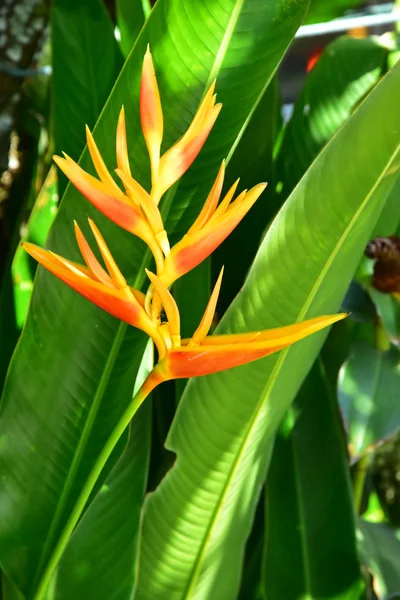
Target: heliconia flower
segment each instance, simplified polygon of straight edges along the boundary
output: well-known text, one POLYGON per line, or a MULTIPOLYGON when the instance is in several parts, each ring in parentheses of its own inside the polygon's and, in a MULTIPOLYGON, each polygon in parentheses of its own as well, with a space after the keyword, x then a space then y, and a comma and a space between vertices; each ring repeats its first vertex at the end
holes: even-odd
POLYGON ((278 351, 348 316, 344 313, 319 317, 291 325, 269 330, 248 333, 208 336, 214 315, 222 278, 221 271, 200 324, 192 338, 180 340, 179 331, 179 314, 175 301, 166 286, 156 275, 148 273, 156 292, 160 297, 168 321, 165 325, 164 338, 166 345, 166 352, 160 359, 155 371, 160 381, 179 378, 187 378, 215 373, 223 370, 242 365, 261 358, 278 351))
POLYGON ((144 57, 140 91, 140 112, 142 129, 150 157, 153 189, 151 195, 154 202, 158 204, 162 196, 189 168, 201 150, 215 122, 223 104, 215 104, 217 98, 214 94, 215 82, 211 85, 199 107, 189 127, 183 136, 168 150, 160 157, 160 150, 163 134, 163 117, 159 91, 151 55, 149 46, 144 57))
POLYGON ((220 204, 217 206, 221 194, 225 171, 225 166, 223 162, 211 191, 200 214, 186 235, 174 246, 166 257, 164 263, 164 269, 161 275, 163 281, 168 287, 181 276, 194 268, 212 253, 227 237, 243 218, 259 197, 266 187, 265 183, 258 184, 248 191, 244 191, 232 202, 239 180, 233 184, 220 204))
POLYGON ((95 256, 78 225, 75 222, 75 233, 80 251, 85 262, 85 267, 28 242, 22 244, 23 248, 44 267, 70 287, 95 304, 117 318, 144 331, 153 338, 160 352, 164 352, 164 344, 158 332, 156 326, 144 309, 144 294, 128 286, 126 281, 115 262, 101 234, 90 218, 89 223, 103 259, 107 270, 103 268, 95 256))
POLYGON ((76 236, 85 267, 28 243, 22 244, 26 251, 48 270, 86 298, 116 317, 146 332, 155 342, 158 352, 158 363, 154 370, 154 381, 203 375, 247 363, 277 351, 343 318, 344 314, 325 316, 277 329, 250 333, 209 336, 222 280, 222 270, 199 326, 190 339, 181 339, 179 310, 168 288, 180 277, 198 265, 220 245, 244 217, 267 186, 263 183, 242 192, 233 200, 239 180, 234 183, 220 203, 225 173, 225 163, 223 162, 201 212, 183 239, 170 249, 161 214, 157 205, 162 196, 189 168, 202 148, 221 109, 221 104, 215 104, 215 82, 211 85, 186 133, 168 150, 161 156, 160 151, 163 135, 163 118, 160 97, 151 55, 148 47, 143 64, 140 93, 140 116, 143 133, 150 157, 152 176, 152 188, 148 193, 132 175, 129 161, 124 108, 120 111, 116 135, 116 172, 124 187, 123 192, 109 173, 90 131, 86 129, 88 149, 99 179, 87 173, 69 157, 55 157, 55 161, 81 193, 99 210, 118 225, 140 237, 151 249, 155 258, 157 275, 146 270, 151 283, 146 295, 128 286, 96 226, 89 218, 89 223, 104 261, 106 270, 98 261, 76 223, 76 236))
MULTIPOLYGON (((76 188, 99 210, 108 218, 121 227, 141 238, 150 247, 158 266, 161 266, 163 258, 156 234, 152 228, 152 224, 146 217, 143 208, 143 204, 150 203, 150 198, 146 191, 131 177, 128 159, 125 126, 124 110, 122 107, 117 128, 117 154, 118 174, 122 173, 124 178, 123 184, 129 179, 130 185, 126 194, 121 190, 113 179, 105 164, 89 129, 86 127, 86 133, 88 148, 98 176, 99 180, 83 170, 80 166, 67 155, 63 158, 58 156, 53 157, 56 163, 76 188)), ((158 212, 157 206, 153 213, 158 212)), ((163 239, 167 236, 164 231, 163 239)), ((164 241, 164 246, 169 248, 164 241)))

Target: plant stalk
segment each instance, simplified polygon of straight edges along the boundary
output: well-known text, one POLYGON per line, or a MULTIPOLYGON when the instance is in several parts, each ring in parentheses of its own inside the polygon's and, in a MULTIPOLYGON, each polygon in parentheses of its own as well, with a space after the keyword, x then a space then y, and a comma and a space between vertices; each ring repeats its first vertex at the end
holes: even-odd
POLYGON ((370 462, 370 455, 368 452, 360 458, 358 462, 355 466, 355 471, 353 479, 353 498, 355 510, 357 515, 361 515, 365 483, 369 468, 370 462))

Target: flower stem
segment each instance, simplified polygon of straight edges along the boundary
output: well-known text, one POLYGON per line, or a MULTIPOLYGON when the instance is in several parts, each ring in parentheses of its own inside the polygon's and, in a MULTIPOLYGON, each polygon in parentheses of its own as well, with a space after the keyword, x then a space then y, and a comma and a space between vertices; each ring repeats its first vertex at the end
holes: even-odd
POLYGON ((353 497, 355 510, 357 515, 362 515, 362 506, 363 502, 364 490, 366 479, 369 470, 370 462, 370 455, 371 454, 367 453, 361 457, 355 466, 355 470, 353 478, 353 497))
POLYGON ((77 499, 74 507, 69 517, 54 549, 47 563, 37 589, 33 596, 33 600, 40 600, 44 599, 51 578, 66 547, 78 521, 81 516, 92 491, 106 463, 122 435, 128 426, 131 420, 147 397, 156 386, 165 379, 156 365, 149 374, 124 412, 106 442, 96 460, 77 499))

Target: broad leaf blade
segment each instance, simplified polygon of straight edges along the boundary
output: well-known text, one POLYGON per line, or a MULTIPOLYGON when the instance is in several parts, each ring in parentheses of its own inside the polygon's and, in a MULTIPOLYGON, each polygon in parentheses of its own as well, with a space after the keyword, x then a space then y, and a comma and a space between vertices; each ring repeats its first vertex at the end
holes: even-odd
MULTIPOLYGON (((49 172, 38 195, 37 199, 24 229, 23 240, 27 241, 40 245, 44 245, 51 225, 54 220, 57 210, 58 197, 57 190, 57 179, 55 167, 52 167, 49 172)), ((26 318, 33 287, 33 279, 36 266, 27 253, 19 245, 13 259, 11 269, 14 286, 14 298, 17 328, 21 330, 26 318)))
MULTIPOLYGON (((34 261, 18 246, 15 251, 14 256, 10 256, 0 289, 0 393, 1 393, 6 375, 8 366, 26 318, 33 287, 33 279, 36 268, 34 261)), ((55 170, 51 169, 48 174, 39 193, 27 223, 23 226, 23 239, 39 244, 44 244, 51 225, 54 219, 57 208, 58 197, 57 192, 57 182, 55 170)), ((20 234, 19 229, 16 233, 16 243, 20 242, 20 234)))
MULTIPOLYGON (((277 428, 321 346, 324 336, 321 332, 265 360, 190 382, 180 404, 168 441, 168 448, 177 454, 175 465, 149 499, 144 518, 141 566, 137 596, 138 600, 201 598, 234 598, 237 593, 244 543, 249 531, 260 487, 264 481, 277 428)), ((337 310, 394 181, 399 165, 400 115, 397 109, 400 69, 396 67, 377 87, 316 160, 276 218, 262 244, 244 287, 231 306, 219 331, 250 331, 280 326, 337 310)))
MULTIPOLYGON (((135 376, 145 345, 144 338, 92 305, 39 268, 29 316, 9 373, 2 404, 0 460, 6 483, 0 488, 0 506, 3 516, 0 533, 0 555, 2 566, 12 580, 29 595, 41 584, 50 557, 96 456, 130 399, 135 376)), ((139 81, 143 57, 148 42, 152 48, 164 107, 166 148, 185 131, 207 86, 218 76, 218 98, 224 102, 224 111, 201 154, 178 188, 171 193, 163 209, 169 232, 182 233, 197 214, 223 158, 238 142, 248 119, 272 76, 304 14, 309 1, 299 0, 289 6, 286 1, 232 0, 217 3, 213 0, 158 0, 114 87, 95 129, 95 138, 109 167, 115 166, 113 137, 121 105, 125 104, 130 152, 135 175, 145 184, 149 174, 148 158, 139 124, 139 81), (235 94, 231 93, 234 79, 235 94)), ((151 265, 142 243, 103 218, 70 185, 66 191, 49 240, 50 247, 61 255, 79 260, 71 224, 75 218, 83 228, 87 215, 93 217, 110 246, 117 262, 130 283, 140 287, 144 281, 143 266, 151 265)), ((85 169, 93 170, 86 151, 80 162, 85 169)))
POLYGON ((321 599, 352 600, 364 597, 356 546, 352 496, 344 436, 336 401, 335 388, 327 381, 322 362, 320 359, 309 374, 287 415, 276 439, 266 486, 266 530, 262 580, 265 599, 274 600, 321 599), (340 556, 340 566, 336 563, 340 556))
MULTIPOLYGON (((110 17, 102 0, 54 0, 52 7, 52 51, 53 73, 52 83, 54 116, 55 149, 57 154, 64 152, 73 157, 78 158, 85 144, 85 125, 93 128, 122 66, 122 56, 115 38, 110 17)), ((60 194, 65 190, 67 180, 61 173, 59 186, 60 194)))
POLYGON ((120 47, 125 57, 128 56, 144 24, 150 9, 150 4, 149 0, 117 0, 116 4, 117 22, 120 34, 120 47))
POLYGON ((341 408, 348 432, 350 448, 354 457, 358 457, 387 438, 395 434, 400 428, 400 374, 399 370, 400 356, 398 350, 393 348, 386 353, 365 343, 356 345, 349 359, 342 367, 338 385, 338 395, 341 408))
POLYGON ((368 566, 374 577, 374 587, 381 597, 392 600, 392 594, 400 593, 400 571, 398 558, 400 554, 400 532, 383 523, 371 523, 360 518, 358 535, 360 551, 361 556, 368 566))
POLYGON ((240 187, 248 189, 262 181, 269 182, 266 190, 252 209, 238 226, 212 256, 214 279, 218 276, 221 266, 224 265, 224 278, 219 301, 219 308, 220 314, 225 311, 241 287, 259 246, 264 231, 271 217, 271 205, 274 193, 273 162, 273 152, 278 130, 281 126, 280 103, 278 84, 278 79, 276 75, 269 85, 258 105, 239 144, 236 149, 228 166, 225 186, 226 192, 240 174, 240 187))
POLYGON ((306 22, 309 23, 318 23, 340 17, 348 10, 359 6, 363 4, 362 0, 312 0, 309 12, 308 11, 306 22))
POLYGON ((397 344, 400 333, 400 302, 390 294, 381 292, 371 287, 368 292, 376 308, 376 311, 380 318, 384 329, 389 337, 397 344))
POLYGON ((358 104, 378 81, 384 67, 387 51, 375 38, 357 39, 343 36, 328 45, 309 75, 295 106, 293 114, 285 129, 276 164, 277 189, 284 200, 295 186, 320 151, 347 119, 358 104))

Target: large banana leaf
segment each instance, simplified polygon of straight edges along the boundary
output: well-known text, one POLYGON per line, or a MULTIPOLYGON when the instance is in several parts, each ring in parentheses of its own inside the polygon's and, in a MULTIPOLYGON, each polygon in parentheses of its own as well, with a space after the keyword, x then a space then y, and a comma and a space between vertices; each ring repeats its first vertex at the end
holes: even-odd
MULTIPOLYGON (((15 289, 11 271, 14 256, 20 241, 20 232, 25 220, 26 212, 30 207, 35 188, 35 182, 38 165, 38 147, 39 127, 35 132, 35 137, 23 127, 19 133, 25 140, 24 160, 20 171, 11 188, 6 202, 2 202, 2 212, 3 230, 0 248, 0 395, 1 395, 9 363, 20 333, 20 327, 18 321, 16 294, 19 291, 15 289)), ((33 109, 29 106, 28 112, 33 109)))
MULTIPOLYGON (((324 337, 321 332, 271 357, 230 371, 196 379, 187 386, 168 439, 168 448, 177 454, 174 465, 155 492, 150 495, 144 516, 137 600, 220 599, 234 599, 238 588, 244 543, 249 531, 260 488, 265 478, 277 428, 319 350, 324 337)), ((376 88, 315 161, 282 209, 266 235, 244 286, 224 318, 219 331, 249 331, 279 326, 337 310, 399 169, 400 123, 398 96, 400 85, 400 68, 395 68, 376 88)))
MULTIPOLYGON (((49 231, 56 214, 58 201, 57 186, 57 174, 54 166, 49 171, 35 202, 28 220, 24 228, 23 239, 24 240, 40 245, 44 245, 49 231)), ((36 269, 35 263, 27 253, 23 251, 22 247, 18 246, 12 261, 11 270, 14 288, 14 300, 17 326, 20 331, 26 319, 32 292, 34 273, 36 269)))
MULTIPOLYGON (((12 362, 3 396, 0 432, 1 438, 0 459, 3 482, 0 491, 0 556, 2 567, 10 579, 31 599, 49 575, 47 566, 94 460, 131 397, 134 378, 144 349, 145 338, 87 302, 39 268, 27 324, 12 362)), ((203 152, 179 187, 170 194, 164 206, 164 214, 169 213, 169 231, 182 233, 199 210, 223 157, 233 151, 248 120, 304 15, 309 1, 261 0, 158 0, 115 85, 96 127, 95 137, 108 165, 115 165, 113 138, 119 110, 125 104, 134 174, 145 184, 149 173, 147 154, 139 127, 138 98, 141 63, 148 41, 152 49, 165 108, 166 146, 179 137, 187 127, 206 88, 218 76, 217 97, 224 102, 224 110, 203 152)), ((81 223, 88 213, 99 224, 122 270, 132 284, 140 286, 144 280, 143 268, 149 261, 142 244, 99 215, 72 187, 68 187, 52 230, 49 244, 54 251, 71 258, 78 258, 72 231, 72 219, 81 223)), ((86 151, 81 160, 82 166, 91 170, 91 164, 86 151)))
MULTIPOLYGON (((14 256, 10 256, 0 289, 0 393, 1 393, 11 357, 25 321, 32 292, 33 278, 36 266, 29 256, 18 246, 15 252, 14 256)), ((40 191, 28 221, 24 228, 24 239, 40 244, 44 243, 57 209, 57 182, 55 170, 51 169, 40 191)), ((20 234, 19 230, 16 234, 19 240, 20 234)))
POLYGON ((363 597, 363 586, 356 549, 355 528, 349 471, 343 430, 336 401, 335 387, 329 384, 320 358, 309 374, 287 415, 276 439, 267 481, 266 496, 266 531, 262 578, 263 596, 269 600, 295 600, 299 598, 333 600, 355 600, 363 597))
POLYGON ((312 0, 310 9, 307 15, 307 23, 314 23, 326 21, 342 16, 347 11, 363 4, 363 0, 312 0))
POLYGON ((222 265, 225 265, 224 280, 219 299, 219 311, 225 311, 241 287, 259 246, 265 228, 271 217, 271 205, 275 190, 273 178, 273 150, 281 123, 281 106, 278 85, 278 77, 275 77, 264 94, 254 113, 242 138, 234 153, 228 166, 226 187, 230 186, 240 174, 241 185, 248 189, 262 181, 268 181, 267 189, 253 208, 233 232, 216 251, 212 257, 214 279, 217 277, 222 265))
MULTIPOLYGON (((54 123, 55 149, 57 153, 63 151, 77 159, 85 143, 85 125, 93 127, 110 92, 123 63, 121 53, 114 35, 113 25, 103 0, 54 0, 52 4, 51 18, 52 22, 52 61, 53 65, 52 92, 54 123)), ((65 190, 67 180, 61 172, 59 179, 59 194, 65 190)))
POLYGON ((350 449, 354 457, 358 457, 400 430, 400 376, 399 369, 400 355, 397 349, 393 348, 385 352, 365 342, 358 344, 354 347, 348 360, 342 367, 338 384, 338 397, 348 433, 350 449))
POLYGON ((376 38, 356 39, 343 36, 328 45, 309 75, 295 106, 293 114, 285 129, 276 165, 278 188, 278 194, 285 200, 320 151, 347 119, 358 104, 377 82, 382 73, 387 55, 387 51, 376 38))
POLYGON ((128 56, 151 9, 150 0, 117 0, 116 3, 117 23, 120 35, 120 43, 121 49, 125 57, 128 56))
POLYGON ((396 600, 400 591, 400 571, 398 558, 400 553, 400 532, 384 523, 375 523, 369 522, 363 519, 359 519, 358 539, 361 557, 369 568, 373 575, 374 581, 374 588, 381 598, 388 600, 396 600))

